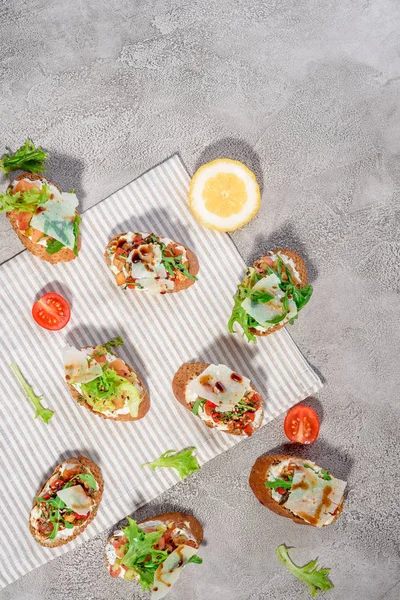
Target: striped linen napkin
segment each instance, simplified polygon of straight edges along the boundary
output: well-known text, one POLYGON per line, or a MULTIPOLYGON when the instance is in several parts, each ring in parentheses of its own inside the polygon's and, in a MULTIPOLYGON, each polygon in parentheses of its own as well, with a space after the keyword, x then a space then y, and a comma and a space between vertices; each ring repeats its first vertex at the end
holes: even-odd
POLYGON ((85 213, 82 225, 83 243, 79 258, 67 264, 50 265, 25 252, 1 266, 0 373, 3 399, 1 403, 0 520, 0 582, 3 587, 37 567, 75 547, 139 508, 175 484, 179 478, 171 471, 141 469, 141 464, 157 457, 168 449, 197 446, 200 465, 239 443, 242 439, 209 429, 174 399, 170 388, 173 375, 182 363, 192 360, 226 364, 249 377, 265 398, 265 424, 323 386, 284 329, 249 346, 241 337, 228 334, 226 326, 232 306, 232 297, 246 267, 229 236, 203 228, 190 213, 187 203, 189 177, 179 158, 174 156, 137 179, 85 213), (79 347, 101 343, 120 334, 126 343, 117 351, 142 377, 151 393, 151 411, 140 422, 113 422, 102 419, 81 407, 71 397, 65 383, 60 349, 67 343, 79 347), (96 518, 83 534, 67 545, 53 549, 43 548, 34 541, 28 530, 28 516, 35 492, 60 461, 78 454, 86 455, 100 465, 105 483, 103 500, 96 518), (158 297, 118 289, 103 257, 104 248, 111 236, 128 230, 150 231, 167 236, 190 247, 198 257, 200 265, 199 281, 185 292, 158 297), (61 332, 49 332, 36 325, 31 316, 32 303, 46 291, 55 291, 67 298, 73 308, 70 322, 61 332), (46 405, 56 412, 48 425, 33 419, 34 411, 13 377, 9 364, 16 362, 37 394, 43 394, 46 405), (120 477, 120 473, 129 473, 129 477, 120 477))

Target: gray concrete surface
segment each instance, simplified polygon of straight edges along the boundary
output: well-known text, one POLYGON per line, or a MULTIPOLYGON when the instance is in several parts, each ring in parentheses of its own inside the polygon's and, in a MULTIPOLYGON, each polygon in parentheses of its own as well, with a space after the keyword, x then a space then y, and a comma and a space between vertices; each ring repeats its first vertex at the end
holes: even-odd
MULTIPOLYGON (((194 512, 205 525, 204 565, 189 568, 169 596, 170 600, 289 600, 310 598, 308 590, 277 562, 275 548, 283 542, 296 548, 293 556, 300 564, 318 556, 322 565, 330 568, 335 587, 326 597, 335 600, 395 600, 400 597, 399 516, 399 401, 400 119, 399 1, 395 0, 284 0, 280 1, 170 0, 163 2, 116 0, 30 0, 1 0, 0 5, 0 145, 15 148, 29 135, 51 152, 50 176, 64 188, 76 187, 85 210, 177 150, 191 171, 205 160, 224 155, 243 160, 257 172, 263 187, 263 203, 259 215, 233 239, 248 262, 278 242, 303 252, 310 268, 316 296, 290 333, 326 382, 319 399, 311 400, 323 419, 319 441, 301 452, 350 482, 344 514, 335 526, 322 531, 296 525, 265 510, 250 493, 246 480, 254 458, 285 443, 281 417, 246 442, 215 460, 139 512, 140 517, 171 506, 194 512)), ((142 598, 135 586, 109 578, 101 563, 105 534, 21 579, 0 594, 1 600, 50 599, 98 600, 142 598)), ((3 216, 0 221, 2 261, 21 251, 20 245, 3 216)))

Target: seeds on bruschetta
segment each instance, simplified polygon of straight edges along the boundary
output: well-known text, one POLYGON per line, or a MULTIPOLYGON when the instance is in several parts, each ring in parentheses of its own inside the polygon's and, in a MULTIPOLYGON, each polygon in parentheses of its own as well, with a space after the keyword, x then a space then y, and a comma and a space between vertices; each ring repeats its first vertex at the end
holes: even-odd
POLYGON ((87 347, 80 350, 68 346, 63 349, 65 376, 72 396, 82 405, 96 414, 104 418, 116 420, 131 421, 141 419, 148 411, 150 407, 150 400, 149 395, 140 378, 135 371, 113 352, 112 347, 124 344, 120 337, 104 344, 93 347, 87 347))
POLYGON ((86 457, 80 456, 70 459, 58 465, 51 476, 39 490, 35 497, 31 511, 29 521, 30 532, 39 544, 49 547, 56 547, 67 543, 81 533, 94 518, 97 512, 99 504, 102 498, 103 482, 99 467, 86 457))
POLYGON ((143 590, 150 590, 152 600, 159 600, 165 596, 178 578, 183 567, 190 563, 200 564, 202 560, 197 555, 203 536, 202 526, 193 516, 182 513, 167 513, 158 515, 139 523, 128 517, 128 525, 119 529, 108 539, 105 549, 106 566, 111 576, 139 583, 143 590))
POLYGON ((343 498, 346 482, 335 478, 327 471, 309 460, 283 455, 274 455, 259 457, 252 468, 249 481, 251 489, 260 502, 272 511, 280 515, 291 519, 297 523, 321 527, 329 525, 337 519, 343 507, 343 498))
POLYGON ((297 253, 287 249, 276 249, 257 260, 252 267, 247 268, 244 279, 238 287, 234 299, 234 305, 231 317, 228 323, 228 328, 231 333, 236 333, 234 324, 238 323, 249 341, 256 341, 256 336, 264 336, 280 329, 289 323, 293 324, 299 312, 308 302, 312 294, 312 286, 307 284, 307 273, 304 261, 297 253))
POLYGON ((127 232, 113 237, 107 246, 105 253, 106 262, 115 276, 117 285, 123 289, 134 289, 140 291, 146 291, 152 294, 161 294, 180 291, 189 287, 197 280, 196 276, 199 270, 197 258, 190 249, 168 238, 156 236, 152 233, 127 232))
POLYGON ((216 365, 197 362, 183 364, 174 376, 172 386, 174 394, 178 401, 204 422, 209 427, 234 435, 249 436, 260 427, 263 417, 263 404, 261 395, 251 384, 249 379, 241 375, 224 365, 216 365))

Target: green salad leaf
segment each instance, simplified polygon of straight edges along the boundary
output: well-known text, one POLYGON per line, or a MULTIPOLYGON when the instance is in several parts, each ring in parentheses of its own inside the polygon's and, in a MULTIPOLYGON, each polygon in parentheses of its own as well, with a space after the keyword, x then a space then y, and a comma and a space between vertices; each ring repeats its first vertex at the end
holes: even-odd
POLYGON ((191 563, 198 564, 202 564, 203 561, 202 560, 199 556, 195 555, 193 555, 188 559, 187 564, 191 563))
POLYGON ((314 597, 320 592, 325 592, 334 587, 333 583, 329 580, 328 576, 331 569, 317 569, 317 559, 312 561, 301 567, 299 567, 294 564, 289 556, 289 548, 284 545, 280 545, 277 549, 278 558, 289 570, 296 578, 305 583, 310 587, 312 597, 314 597))
POLYGON ((154 582, 154 574, 160 564, 164 562, 168 555, 168 551, 164 550, 160 550, 154 547, 162 536, 164 532, 160 531, 145 533, 138 525, 136 521, 128 517, 129 526, 121 529, 128 541, 128 548, 126 553, 121 560, 121 564, 134 571, 139 577, 139 582, 143 590, 149 590, 154 582))
POLYGON ((35 395, 34 391, 32 386, 27 383, 22 374, 17 364, 15 363, 11 363, 10 366, 13 372, 21 387, 25 393, 36 409, 35 418, 41 418, 47 424, 54 414, 54 412, 49 409, 44 408, 41 403, 42 398, 35 395))
POLYGON ((5 153, 0 160, 0 170, 4 172, 6 175, 15 170, 22 170, 34 173, 40 173, 45 171, 44 162, 47 157, 47 153, 40 147, 36 148, 31 140, 27 139, 24 145, 19 148, 14 154, 5 153))
POLYGON ((44 184, 41 189, 33 187, 23 192, 18 192, 12 195, 8 190, 4 193, 0 193, 0 212, 10 211, 14 211, 18 213, 23 212, 30 212, 35 213, 40 206, 47 202, 50 198, 51 192, 49 186, 44 184))
POLYGON ((183 479, 200 468, 197 459, 194 454, 197 449, 194 447, 190 447, 182 450, 181 451, 169 450, 164 453, 157 459, 151 462, 143 464, 142 466, 149 466, 153 471, 157 468, 174 468, 178 473, 181 479, 183 479))
POLYGON ((113 338, 107 342, 101 345, 106 349, 107 352, 112 353, 112 348, 115 347, 121 346, 125 343, 124 342, 121 336, 116 336, 118 337, 113 338))
POLYGON ((288 475, 289 479, 289 480, 280 479, 276 479, 273 481, 265 481, 264 485, 269 488, 272 489, 276 490, 278 488, 287 489, 287 490, 291 489, 293 477, 288 475))
POLYGON ((332 478, 328 470, 324 469, 319 470, 321 471, 316 471, 311 465, 305 464, 304 463, 304 468, 307 468, 313 470, 318 476, 327 481, 330 481, 332 478))
POLYGON ((237 286, 237 290, 234 296, 234 305, 231 316, 228 323, 228 329, 231 333, 235 333, 234 324, 238 323, 241 327, 243 331, 243 337, 247 337, 248 342, 249 341, 257 342, 257 337, 249 330, 253 327, 259 325, 241 306, 242 302, 253 293, 251 288, 263 277, 252 268, 247 268, 243 281, 237 286))
POLYGON ((206 400, 202 398, 198 398, 194 403, 193 407, 192 408, 192 412, 193 414, 198 415, 198 413, 199 409, 203 407, 206 402, 206 400))
POLYGON ((48 238, 46 241, 46 252, 51 255, 56 253, 60 251, 61 249, 65 247, 64 244, 57 240, 52 238, 48 238))
POLYGON ((47 499, 40 497, 35 497, 35 500, 39 503, 43 503, 47 504, 50 508, 49 513, 49 520, 53 525, 53 529, 50 534, 49 539, 53 540, 56 538, 60 525, 62 525, 69 529, 73 528, 73 524, 65 521, 59 510, 69 510, 63 501, 57 496, 47 499))
POLYGON ((102 375, 87 383, 83 383, 81 386, 81 390, 85 395, 93 397, 99 400, 104 400, 111 399, 117 395, 119 386, 123 383, 126 383, 126 379, 121 377, 112 369, 107 366, 102 368, 102 375))

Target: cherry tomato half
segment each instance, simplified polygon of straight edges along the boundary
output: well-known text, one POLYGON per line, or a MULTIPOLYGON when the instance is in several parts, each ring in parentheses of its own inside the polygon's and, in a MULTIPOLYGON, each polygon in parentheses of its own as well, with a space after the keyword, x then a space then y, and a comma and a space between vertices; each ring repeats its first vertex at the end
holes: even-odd
POLYGON ((310 407, 302 405, 298 405, 290 409, 285 418, 284 425, 284 431, 289 440, 303 444, 310 444, 316 441, 319 433, 320 426, 319 419, 315 411, 310 407))
POLYGON ((70 316, 70 308, 66 300, 58 294, 51 292, 41 297, 32 307, 32 315, 37 324, 48 330, 60 330, 69 322, 70 316))
POLYGON ((211 416, 211 415, 214 410, 216 406, 216 404, 212 403, 213 402, 207 400, 204 407, 205 412, 207 416, 211 416))

